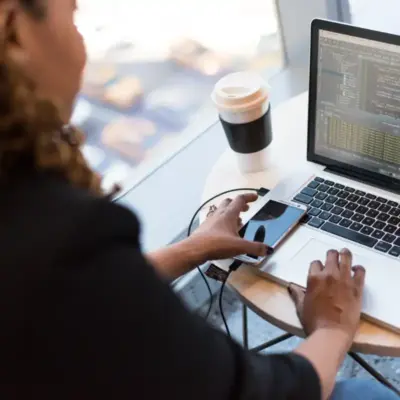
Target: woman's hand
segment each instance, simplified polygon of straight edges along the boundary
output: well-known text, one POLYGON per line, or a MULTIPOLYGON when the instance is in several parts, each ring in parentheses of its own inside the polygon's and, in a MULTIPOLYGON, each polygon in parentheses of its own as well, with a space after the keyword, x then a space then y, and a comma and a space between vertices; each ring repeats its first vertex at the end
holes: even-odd
POLYGON ((242 254, 251 254, 257 256, 264 256, 270 253, 271 249, 263 243, 247 241, 241 238, 238 233, 242 225, 239 213, 247 211, 249 207, 248 203, 253 202, 259 197, 255 194, 245 194, 237 197, 233 200, 229 199, 224 200, 216 210, 211 212, 206 220, 191 236, 191 240, 195 241, 197 245, 204 249, 204 261, 230 258, 242 254))
POLYGON ((349 250, 345 249, 339 253, 334 250, 328 251, 325 266, 319 261, 311 262, 309 273, 306 292, 297 286, 291 284, 289 291, 296 305, 297 311, 304 328, 306 334, 310 335, 320 329, 330 329, 343 331, 347 335, 351 344, 359 325, 365 277, 365 270, 362 266, 352 267, 352 255, 349 250), (354 276, 351 275, 354 270, 354 276))

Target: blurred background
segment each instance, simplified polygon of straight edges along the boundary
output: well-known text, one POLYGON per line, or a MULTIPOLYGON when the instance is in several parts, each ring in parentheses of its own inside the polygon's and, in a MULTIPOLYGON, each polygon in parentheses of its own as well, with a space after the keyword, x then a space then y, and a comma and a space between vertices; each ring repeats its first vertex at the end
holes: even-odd
POLYGON ((216 114, 209 100, 212 87, 220 77, 230 72, 245 69, 258 70, 269 76, 279 71, 283 64, 274 0, 114 0, 80 0, 76 22, 86 41, 89 57, 82 93, 78 101, 73 119, 87 134, 86 155, 93 167, 105 176, 105 185, 110 186, 113 182, 129 180, 133 186, 193 140, 215 121, 216 114))

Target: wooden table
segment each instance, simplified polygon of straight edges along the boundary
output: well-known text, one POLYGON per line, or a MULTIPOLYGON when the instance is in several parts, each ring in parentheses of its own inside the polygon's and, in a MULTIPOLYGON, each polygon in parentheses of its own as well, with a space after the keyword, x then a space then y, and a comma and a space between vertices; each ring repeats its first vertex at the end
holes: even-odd
MULTIPOLYGON (((308 94, 304 93, 283 104, 272 111, 274 138, 269 150, 267 170, 259 173, 249 174, 241 174, 237 167, 234 153, 229 149, 218 160, 208 177, 203 194, 204 201, 223 191, 240 187, 258 188, 262 186, 271 189, 286 175, 293 172, 296 167, 306 167, 306 143, 308 94)), ((229 284, 236 292, 243 303, 265 320, 293 335, 304 336, 293 305, 286 288, 256 275, 251 268, 244 266, 230 276, 229 284)), ((400 335, 381 328, 367 321, 362 321, 351 351, 382 356, 400 356, 400 335)), ((247 332, 243 342, 247 342, 247 332)), ((224 134, 221 126, 221 135, 224 134)), ((201 215, 204 219, 205 212, 201 215)))

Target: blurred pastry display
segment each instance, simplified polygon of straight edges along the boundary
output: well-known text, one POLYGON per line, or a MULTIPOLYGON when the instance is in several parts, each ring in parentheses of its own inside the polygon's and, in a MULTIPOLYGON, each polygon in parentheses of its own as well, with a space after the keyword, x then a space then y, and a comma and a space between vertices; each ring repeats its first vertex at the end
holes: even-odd
POLYGON ((82 88, 82 92, 87 95, 96 97, 101 98, 105 86, 112 81, 117 78, 117 72, 115 66, 88 64, 85 70, 84 78, 82 88))
POLYGON ((73 114, 71 118, 72 125, 73 124, 77 126, 82 126, 90 117, 92 113, 92 105, 87 101, 81 98, 79 98, 75 106, 73 114))
POLYGON ((214 76, 223 72, 227 68, 229 61, 226 57, 223 56, 211 51, 208 51, 198 56, 194 64, 194 68, 205 75, 210 76, 214 76))
POLYGON ((153 136, 156 132, 156 126, 152 121, 142 118, 124 118, 119 120, 112 122, 104 128, 102 135, 102 140, 103 144, 115 150, 124 156, 136 161, 140 161, 144 155, 143 144, 144 139, 148 136, 153 136))
POLYGON ((136 104, 141 98, 143 94, 142 86, 140 80, 135 77, 131 76, 129 77, 125 77, 114 83, 106 88, 103 96, 103 100, 117 107, 125 109, 129 108, 136 104))
POLYGON ((195 87, 191 87, 187 85, 180 85, 176 84, 162 87, 155 90, 148 95, 145 100, 145 104, 147 109, 167 108, 173 111, 183 111, 191 107, 198 102, 198 96, 195 90, 195 87))
POLYGON ((193 68, 196 61, 197 57, 206 51, 206 48, 199 43, 193 40, 185 39, 171 46, 170 53, 171 59, 181 65, 188 67, 193 68))
POLYGON ((100 149, 96 147, 89 145, 84 145, 82 151, 83 154, 88 163, 94 168, 98 167, 105 159, 106 157, 105 153, 100 149))

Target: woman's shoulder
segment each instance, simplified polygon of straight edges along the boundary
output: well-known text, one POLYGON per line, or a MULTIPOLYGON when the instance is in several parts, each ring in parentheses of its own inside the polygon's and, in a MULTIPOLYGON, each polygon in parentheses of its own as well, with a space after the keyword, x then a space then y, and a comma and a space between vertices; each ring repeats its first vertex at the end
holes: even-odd
POLYGON ((2 227, 0 227, 0 239, 7 236, 7 242, 13 239, 18 240, 21 247, 35 248, 39 253, 41 248, 47 254, 72 254, 79 252, 92 251, 113 241, 124 240, 139 248, 139 224, 133 213, 126 208, 112 202, 108 199, 92 195, 88 191, 74 187, 69 183, 50 175, 41 174, 33 176, 16 184, 8 186, 7 190, 2 190, 5 194, 0 201, 0 215, 2 219, 2 227))

